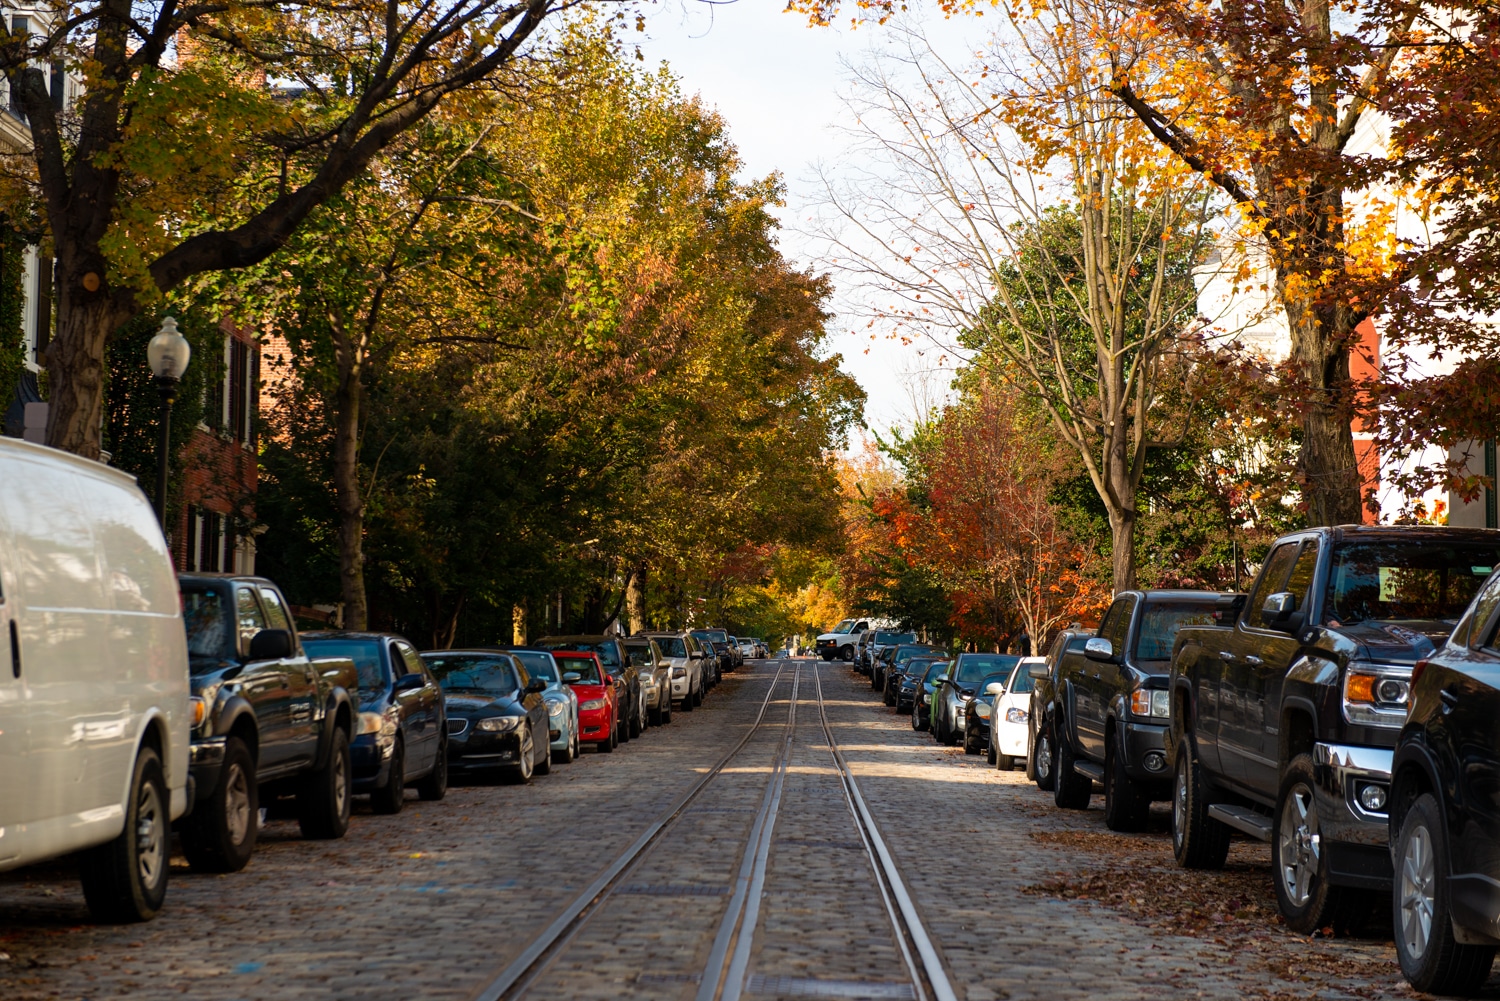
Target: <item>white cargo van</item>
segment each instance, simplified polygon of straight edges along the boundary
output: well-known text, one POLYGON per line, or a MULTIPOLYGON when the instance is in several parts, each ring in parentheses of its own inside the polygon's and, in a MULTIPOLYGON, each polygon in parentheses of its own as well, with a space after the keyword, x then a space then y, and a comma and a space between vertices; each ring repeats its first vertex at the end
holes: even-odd
POLYGON ((95 462, 14 439, 0 438, 0 871, 86 849, 80 858, 84 895, 97 920, 140 921, 154 916, 166 894, 171 821, 186 811, 189 742, 187 649, 176 582, 163 535, 145 498, 131 477, 95 462))

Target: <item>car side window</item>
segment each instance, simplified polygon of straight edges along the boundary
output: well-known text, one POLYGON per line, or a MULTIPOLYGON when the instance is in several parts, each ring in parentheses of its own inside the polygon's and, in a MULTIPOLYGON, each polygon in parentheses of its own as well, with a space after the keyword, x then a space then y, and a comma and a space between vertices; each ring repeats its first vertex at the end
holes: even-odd
POLYGON ((1497 639, 1497 623, 1493 621, 1497 607, 1500 607, 1500 573, 1494 573, 1475 601, 1470 627, 1471 635, 1469 645, 1473 648, 1487 648, 1493 650, 1500 646, 1500 639, 1497 639))
POLYGON ((1134 598, 1127 596, 1116 599, 1107 612, 1101 624, 1098 636, 1109 640, 1117 653, 1123 651, 1134 604, 1134 598))
POLYGON ((259 587, 259 593, 269 628, 292 630, 289 616, 278 594, 272 589, 265 587, 259 587))
POLYGON ((402 674, 424 674, 421 660, 414 648, 402 641, 396 641, 393 646, 403 664, 402 674))
POLYGON ((262 629, 266 628, 266 620, 254 590, 246 586, 237 586, 235 589, 236 603, 237 629, 241 654, 247 652, 251 638, 262 629))
POLYGON ((1317 538, 1305 542, 1289 577, 1284 590, 1293 594, 1296 600, 1295 610, 1301 611, 1305 610, 1316 570, 1318 559, 1319 546, 1317 538))
POLYGON ((1247 601, 1244 621, 1253 628, 1265 628, 1263 606, 1266 598, 1282 591, 1298 551, 1298 542, 1288 542, 1276 547, 1268 558, 1265 569, 1255 590, 1247 601))

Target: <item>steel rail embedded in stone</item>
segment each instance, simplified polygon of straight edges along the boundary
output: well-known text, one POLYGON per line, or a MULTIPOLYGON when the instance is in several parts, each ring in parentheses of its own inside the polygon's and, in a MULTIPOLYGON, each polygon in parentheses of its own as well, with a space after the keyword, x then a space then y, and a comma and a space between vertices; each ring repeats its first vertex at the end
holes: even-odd
POLYGON ((835 763, 855 825, 871 861, 894 930, 919 998, 926 1001, 926 987, 930 987, 933 1001, 958 1001, 935 946, 915 905, 902 880, 897 866, 859 790, 857 781, 832 732, 822 691, 820 665, 814 664, 814 676, 820 717, 828 748, 835 763), (920 968, 913 959, 913 949, 920 960, 920 968))
MULTIPOLYGON (((607 867, 532 941, 520 955, 472 996, 473 1001, 499 1001, 520 997, 568 943, 587 920, 615 891, 620 881, 681 816, 692 802, 744 747, 761 726, 785 665, 779 663, 758 713, 741 739, 649 825, 644 832, 607 867)), ((795 687, 791 711, 795 711, 795 687)))

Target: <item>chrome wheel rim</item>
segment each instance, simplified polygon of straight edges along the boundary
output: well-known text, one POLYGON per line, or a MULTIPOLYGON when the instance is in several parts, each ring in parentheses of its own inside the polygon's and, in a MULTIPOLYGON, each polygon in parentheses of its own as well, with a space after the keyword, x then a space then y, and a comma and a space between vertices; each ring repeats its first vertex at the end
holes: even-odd
POLYGON ((1412 832, 1406 844, 1402 860, 1399 891, 1401 934, 1407 953, 1414 959, 1424 956, 1430 940, 1435 906, 1435 867, 1431 835, 1425 826, 1419 824, 1412 832))
POLYGON ((1043 734, 1039 739, 1037 747, 1035 769, 1038 776, 1045 781, 1051 775, 1052 755, 1052 750, 1049 737, 1043 734))
POLYGON ((335 806, 341 817, 347 812, 349 789, 349 772, 351 766, 347 755, 340 755, 338 765, 335 769, 333 790, 335 806))
POLYGON ((251 823, 251 817, 249 783, 244 771, 238 763, 232 763, 226 781, 225 804, 225 815, 226 827, 231 843, 235 845, 242 845, 248 836, 251 823))
POLYGON ((529 778, 532 773, 534 750, 529 733, 522 743, 520 750, 520 769, 521 775, 525 778, 529 778))
POLYGON ((145 782, 137 796, 136 849, 139 875, 144 886, 154 887, 162 877, 166 863, 167 838, 164 812, 159 791, 155 783, 145 782))
POLYGON ((1283 806, 1278 835, 1279 859, 1278 874, 1284 894, 1295 907, 1304 907, 1311 898, 1321 859, 1321 836, 1312 792, 1305 784, 1299 783, 1292 788, 1283 806))

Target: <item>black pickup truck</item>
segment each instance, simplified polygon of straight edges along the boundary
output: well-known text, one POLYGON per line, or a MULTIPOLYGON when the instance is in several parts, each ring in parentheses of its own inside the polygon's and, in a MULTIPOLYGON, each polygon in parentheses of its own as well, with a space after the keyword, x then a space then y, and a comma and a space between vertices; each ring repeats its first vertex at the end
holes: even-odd
POLYGON ((1278 539, 1247 595, 1222 598, 1219 626, 1182 629, 1178 635, 1172 664, 1173 848, 1180 866, 1210 869, 1224 864, 1231 828, 1271 843, 1275 888, 1281 913, 1292 929, 1307 932, 1341 919, 1355 922, 1388 905, 1392 868, 1388 845, 1388 800, 1393 747, 1406 717, 1412 667, 1448 635, 1478 588, 1500 560, 1500 532, 1413 526, 1348 526, 1312 529, 1278 539))
POLYGON ((258 833, 260 801, 293 793, 302 833, 309 838, 341 838, 348 828, 352 788, 351 745, 357 702, 357 670, 352 660, 311 660, 302 648, 288 605, 274 584, 262 578, 212 574, 186 574, 179 577, 184 622, 188 636, 192 722, 190 772, 196 792, 191 813, 178 823, 185 856, 196 870, 226 872, 242 869, 253 853, 258 833))
POLYGON ((1103 784, 1106 826, 1115 831, 1143 831, 1152 801, 1170 798, 1170 768, 1166 753, 1169 710, 1168 681, 1172 649, 1179 630, 1185 626, 1210 624, 1219 594, 1205 591, 1152 590, 1119 592, 1106 612, 1096 635, 1088 638, 1080 651, 1074 643, 1062 648, 1056 665, 1050 713, 1053 737, 1051 770, 1055 803, 1063 808, 1086 809, 1096 780, 1103 784))

